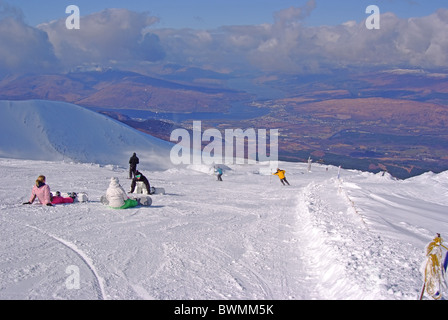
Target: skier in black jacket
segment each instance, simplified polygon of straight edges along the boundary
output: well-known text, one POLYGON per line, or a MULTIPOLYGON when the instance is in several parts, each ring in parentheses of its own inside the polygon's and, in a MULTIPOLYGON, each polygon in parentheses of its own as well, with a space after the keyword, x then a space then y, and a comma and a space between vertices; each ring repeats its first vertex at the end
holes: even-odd
POLYGON ((137 169, 137 164, 139 164, 139 159, 134 152, 129 161, 130 166, 129 173, 129 179, 131 179, 134 177, 135 177, 137 169))
POLYGON ((135 176, 132 181, 131 186, 130 193, 133 193, 135 189, 136 185, 136 184, 138 181, 142 181, 144 184, 147 190, 147 194, 151 194, 150 184, 148 180, 141 172, 137 171, 136 170, 135 176))

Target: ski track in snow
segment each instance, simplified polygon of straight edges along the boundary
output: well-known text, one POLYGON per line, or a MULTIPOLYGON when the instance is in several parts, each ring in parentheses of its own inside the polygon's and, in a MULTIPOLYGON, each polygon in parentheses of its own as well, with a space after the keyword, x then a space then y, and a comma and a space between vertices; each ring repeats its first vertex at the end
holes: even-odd
MULTIPOLYGON (((162 172, 147 172, 152 185, 165 187, 168 194, 153 196, 153 206, 119 211, 106 208, 97 201, 106 190, 110 176, 118 176, 125 189, 130 185, 125 168, 57 162, 0 160, 0 172, 7 184, 0 187, 1 246, 0 259, 0 298, 41 299, 198 299, 249 300, 354 299, 415 299, 421 287, 420 269, 423 248, 435 228, 441 232, 448 232, 447 223, 435 215, 432 221, 420 216, 422 202, 404 182, 397 189, 398 182, 378 180, 375 174, 366 178, 363 174, 347 172, 344 180, 335 179, 336 168, 327 173, 323 167, 315 165, 315 171, 306 174, 305 164, 284 164, 291 186, 282 186, 276 178, 254 173, 251 166, 236 166, 224 175, 224 182, 217 182, 213 176, 188 169, 172 169, 162 172), (87 191, 91 202, 83 204, 65 205, 48 208, 39 205, 25 206, 15 204, 27 200, 30 187, 36 176, 45 172, 66 172, 58 181, 55 173, 46 176, 52 190, 71 191, 87 191), (83 262, 81 290, 69 291, 64 287, 66 266, 76 264, 73 255, 83 262), (413 219, 407 220, 400 210, 413 213, 413 219)), ((430 209, 445 211, 446 202, 431 203, 430 209)))
POLYGON ((308 251, 312 256, 315 273, 323 276, 318 282, 320 298, 325 297, 329 299, 392 299, 396 298, 413 299, 418 295, 418 284, 421 276, 419 271, 420 263, 418 259, 420 252, 415 252, 408 243, 400 243, 395 239, 388 239, 371 230, 368 219, 359 212, 356 203, 348 197, 346 192, 339 181, 330 179, 320 184, 311 183, 304 189, 299 202, 301 216, 311 225, 303 231, 309 244, 308 251), (411 279, 411 283, 415 283, 414 287, 404 287, 401 278, 405 275, 411 279))
MULTIPOLYGON (((72 251, 79 256, 81 260, 85 263, 89 270, 91 271, 95 278, 98 295, 98 300, 104 300, 107 295, 106 294, 104 289, 103 280, 98 274, 98 273, 91 258, 84 252, 80 249, 73 243, 56 236, 41 229, 35 226, 29 225, 24 223, 23 226, 34 230, 56 241, 72 251)), ((4 222, 17 224, 22 225, 19 221, 10 218, 7 220, 3 220, 4 222)))
POLYGON ((36 230, 55 240, 59 242, 77 254, 83 261, 94 275, 98 288, 98 298, 103 301, 107 296, 104 289, 103 280, 99 275, 94 265, 92 260, 81 250, 74 244, 70 242, 53 235, 42 230, 36 227, 27 225, 27 226, 36 230))
MULTIPOLYGON (((366 239, 366 229, 352 210, 344 203, 342 195, 337 195, 331 206, 321 197, 323 186, 312 183, 304 189, 299 202, 301 215, 307 222, 304 232, 308 247, 306 260, 313 262, 310 267, 318 277, 317 282, 317 291, 321 298, 334 299, 371 299, 375 298, 377 283, 377 278, 369 267, 369 274, 363 274, 361 264, 368 260, 365 256, 370 248, 363 248, 364 243, 353 243, 354 239, 366 239), (361 289, 362 284, 371 288, 367 292, 361 289), (337 208, 333 207, 335 203, 342 205, 337 208)), ((329 191, 338 192, 337 186, 331 186, 334 190, 327 190, 324 194, 329 195, 329 191)), ((364 245, 371 248, 374 242, 364 245)))

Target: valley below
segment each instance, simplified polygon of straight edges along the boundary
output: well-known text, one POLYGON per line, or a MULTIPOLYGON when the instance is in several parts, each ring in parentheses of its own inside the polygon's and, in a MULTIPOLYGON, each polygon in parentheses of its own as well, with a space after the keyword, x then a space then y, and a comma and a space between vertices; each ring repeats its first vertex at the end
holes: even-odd
POLYGON ((397 178, 407 178, 427 171, 440 172, 448 169, 448 73, 436 73, 414 70, 390 70, 367 73, 354 71, 334 72, 328 75, 268 77, 249 79, 251 91, 246 91, 243 84, 237 88, 226 86, 226 81, 232 79, 231 75, 208 75, 210 79, 183 78, 183 81, 173 81, 173 75, 159 74, 149 76, 136 73, 107 70, 99 72, 83 72, 55 75, 24 76, 0 81, 0 100, 18 100, 35 99, 65 101, 86 107, 114 118, 136 129, 167 141, 175 128, 191 129, 193 121, 201 121, 202 129, 214 128, 219 130, 232 129, 279 129, 279 160, 303 162, 310 158, 315 162, 374 172, 386 171, 397 178), (261 93, 266 87, 276 91, 276 97, 271 99, 259 98, 253 88, 258 86, 261 93))

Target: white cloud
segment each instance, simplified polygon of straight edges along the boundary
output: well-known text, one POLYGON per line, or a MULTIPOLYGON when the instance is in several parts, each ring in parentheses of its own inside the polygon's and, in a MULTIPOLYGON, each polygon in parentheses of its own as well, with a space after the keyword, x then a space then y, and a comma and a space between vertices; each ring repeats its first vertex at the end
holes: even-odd
POLYGON ((164 55, 163 51, 159 44, 159 39, 157 35, 149 33, 145 33, 145 29, 158 22, 158 19, 150 16, 144 13, 138 13, 123 9, 107 9, 101 12, 82 17, 79 30, 70 30, 65 27, 65 20, 60 20, 45 24, 40 25, 39 29, 48 33, 49 38, 55 49, 56 54, 61 61, 66 66, 74 66, 93 63, 104 64, 113 61, 124 62, 128 63, 138 61, 153 61, 162 59, 164 55))
POLYGON ((327 69, 345 66, 433 67, 448 67, 448 9, 442 9, 429 16, 421 18, 401 19, 391 13, 382 13, 380 30, 368 30, 363 22, 357 23, 352 21, 336 26, 306 27, 303 22, 312 12, 316 4, 314 0, 308 1, 303 8, 292 7, 275 13, 271 24, 244 26, 227 26, 214 30, 174 29, 157 29, 156 24, 160 20, 145 13, 138 13, 123 9, 109 9, 81 18, 81 30, 68 30, 65 26, 65 18, 35 27, 26 26, 19 12, 0 5, 0 71, 46 70, 61 66, 66 70, 81 65, 101 64, 100 65, 114 64, 120 66, 137 65, 148 62, 172 63, 227 70, 281 72, 299 73, 304 72, 323 72, 327 69))
POLYGON ((381 30, 368 30, 363 22, 358 23, 351 21, 338 26, 305 27, 300 20, 312 10, 312 2, 309 2, 308 11, 301 8, 290 8, 276 14, 274 24, 255 26, 224 27, 215 33, 209 33, 214 38, 205 42, 196 41, 198 30, 161 30, 155 31, 159 36, 168 56, 183 64, 191 61, 213 65, 226 64, 227 67, 237 68, 250 65, 254 68, 272 72, 320 72, 329 67, 348 66, 365 66, 448 67, 448 37, 448 10, 442 9, 428 17, 409 19, 401 19, 391 13, 381 14, 381 30), (184 59, 188 56, 189 60, 184 59))
POLYGON ((0 75, 12 73, 27 73, 38 72, 42 70, 52 71, 59 67, 58 60, 54 54, 53 49, 46 33, 26 25, 22 20, 10 16, 0 20, 0 75))

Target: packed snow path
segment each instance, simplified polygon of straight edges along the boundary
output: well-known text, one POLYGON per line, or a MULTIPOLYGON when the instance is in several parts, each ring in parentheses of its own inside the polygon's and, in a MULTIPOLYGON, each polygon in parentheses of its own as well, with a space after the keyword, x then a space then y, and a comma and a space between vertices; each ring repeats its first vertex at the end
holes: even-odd
MULTIPOLYGON (((117 175, 125 189, 129 188, 126 169, 109 166, 56 162, 12 160, 0 159, 0 172, 3 178, 0 202, 0 299, 252 299, 256 300, 319 299, 416 299, 421 285, 420 265, 423 260, 423 248, 433 235, 434 228, 443 234, 448 232, 446 213, 448 203, 435 195, 431 199, 410 182, 400 182, 403 194, 390 192, 397 189, 398 182, 375 175, 346 171, 348 181, 336 179, 336 169, 316 166, 313 172, 306 172, 304 164, 284 164, 291 186, 282 186, 276 176, 265 175, 257 166, 233 166, 231 171, 226 171, 223 182, 218 182, 214 176, 207 174, 207 168, 185 169, 172 169, 162 172, 145 172, 153 186, 165 187, 167 194, 153 196, 153 206, 122 210, 111 210, 98 201, 107 188, 110 177, 117 175), (87 192, 91 202, 49 207, 20 205, 28 199, 34 179, 44 173, 52 190, 87 192), (75 269, 79 269, 79 287, 72 289, 67 283, 75 269), (413 210, 411 220, 400 213, 420 204, 419 210, 413 210), (423 218, 430 210, 434 216, 423 218), (391 215, 383 215, 386 207, 391 215), (418 196, 428 200, 425 205, 418 196)), ((423 183, 431 181, 446 194, 447 186, 441 184, 442 178, 429 176, 423 183)))

